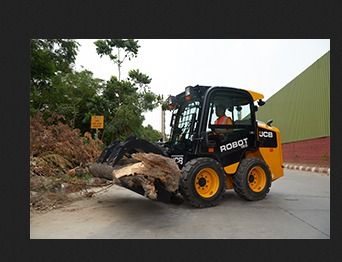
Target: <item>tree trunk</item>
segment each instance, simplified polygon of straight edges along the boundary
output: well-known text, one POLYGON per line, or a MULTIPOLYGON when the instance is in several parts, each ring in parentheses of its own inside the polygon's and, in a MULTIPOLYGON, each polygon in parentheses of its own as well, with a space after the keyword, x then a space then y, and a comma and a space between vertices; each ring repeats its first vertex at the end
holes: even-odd
POLYGON ((120 82, 121 80, 121 68, 120 53, 120 48, 118 48, 118 78, 120 82))
POLYGON ((130 187, 141 186, 145 192, 145 196, 151 199, 157 199, 157 192, 155 186, 156 179, 159 183, 160 181, 168 192, 173 193, 178 190, 181 173, 177 165, 173 159, 152 153, 137 153, 132 155, 133 159, 129 160, 131 163, 118 166, 114 168, 108 165, 96 163, 89 167, 89 171, 95 176, 113 180, 114 183, 120 185, 123 183, 130 187))

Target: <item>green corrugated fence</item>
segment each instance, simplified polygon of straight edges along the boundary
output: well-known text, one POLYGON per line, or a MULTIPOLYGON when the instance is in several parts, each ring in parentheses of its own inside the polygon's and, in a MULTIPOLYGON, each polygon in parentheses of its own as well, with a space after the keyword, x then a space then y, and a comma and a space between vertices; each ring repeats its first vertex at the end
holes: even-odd
POLYGON ((319 137, 330 136, 330 51, 329 51, 279 91, 270 98, 269 98, 264 106, 260 107, 257 113, 257 119, 265 122, 270 119, 273 119, 273 125, 279 128, 281 132, 283 143, 297 141, 319 137))

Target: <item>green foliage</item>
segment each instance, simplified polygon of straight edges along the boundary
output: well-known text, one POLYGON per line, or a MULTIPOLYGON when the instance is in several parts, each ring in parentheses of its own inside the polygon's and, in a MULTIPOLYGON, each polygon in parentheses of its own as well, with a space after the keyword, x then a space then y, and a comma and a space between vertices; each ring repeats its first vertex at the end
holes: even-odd
POLYGON ((113 48, 122 49, 125 51, 125 57, 127 57, 130 59, 137 56, 138 50, 140 46, 138 45, 138 41, 131 39, 123 40, 125 39, 106 39, 104 40, 99 40, 95 42, 96 47, 97 46, 96 50, 100 56, 104 55, 108 55, 115 63, 122 63, 122 62, 118 56, 112 53, 113 52, 113 48))
POLYGON ((151 125, 146 126, 148 127, 142 127, 139 131, 138 137, 149 141, 152 142, 156 142, 162 138, 162 136, 160 132, 156 130, 155 131, 151 125))
POLYGON ((133 57, 137 57, 138 51, 140 47, 137 40, 131 39, 106 39, 104 40, 97 40, 95 43, 97 52, 100 56, 101 57, 105 55, 107 56, 118 66, 119 80, 121 80, 121 69, 122 65, 127 57, 130 61, 133 57), (124 52, 124 56, 123 57, 119 54, 122 50, 124 52))
POLYGON ((144 88, 146 90, 148 87, 149 89, 148 84, 150 84, 152 80, 148 75, 142 73, 137 69, 135 70, 130 70, 128 74, 129 76, 129 80, 131 80, 134 84, 139 85, 140 88, 144 88))
MULTIPOLYGON (((138 135, 144 132, 142 125, 144 118, 141 114, 145 111, 152 110, 158 106, 161 100, 159 96, 150 91, 149 85, 152 80, 149 76, 141 72, 137 69, 129 71, 127 80, 120 80, 120 70, 126 58, 130 59, 137 56, 139 47, 138 41, 131 39, 106 39, 104 40, 99 40, 95 42, 97 52, 101 57, 106 55, 118 66, 119 78, 113 77, 106 83, 103 92, 103 99, 109 109, 105 116, 107 123, 103 135, 105 143, 109 143, 115 139, 123 140, 132 135, 138 135), (123 58, 120 57, 120 51, 124 52, 123 58)), ((148 132, 145 134, 153 134, 148 132)))
POLYGON ((164 102, 161 104, 162 110, 167 111, 165 110, 169 110, 168 103, 166 102, 164 102))
POLYGON ((90 115, 92 114, 100 113, 97 102, 98 103, 97 94, 102 88, 103 81, 98 79, 94 79, 93 74, 89 71, 85 70, 80 72, 72 72, 57 76, 52 79, 51 84, 52 87, 47 90, 43 90, 38 93, 32 90, 31 95, 31 100, 34 105, 30 108, 37 109, 47 115, 49 115, 54 112, 64 116, 70 126, 74 128, 77 127, 83 132, 88 131, 89 127, 90 115))
POLYGON ((30 99, 30 112, 34 113, 45 110, 52 106, 52 111, 55 104, 60 102, 64 94, 64 90, 57 90, 54 86, 55 82, 66 74, 73 73, 72 69, 76 56, 79 44, 75 40, 53 39, 33 39, 31 42, 31 73, 30 82, 31 86, 30 99))
POLYGON ((31 39, 31 87, 36 88, 41 88, 48 87, 51 83, 53 77, 58 74, 62 74, 67 72, 71 72, 72 65, 75 61, 79 44, 76 41, 67 39, 31 39))
MULTIPOLYGON (((122 80, 113 75, 109 81, 94 78, 93 73, 87 70, 75 71, 73 67, 79 45, 75 40, 53 39, 39 39, 31 41, 31 75, 30 110, 32 116, 39 112, 43 114, 45 119, 56 113, 63 116, 63 121, 71 127, 79 129, 82 134, 87 131, 94 134, 95 131, 90 129, 91 115, 104 115, 105 121, 105 129, 100 131, 99 137, 107 144, 116 139, 124 140, 131 135, 136 135, 152 141, 160 138, 158 132, 151 127, 142 127, 144 119, 143 112, 153 109, 159 105, 162 98, 154 93, 150 89, 151 78, 137 69, 129 71, 129 78, 122 80)), ((138 41, 131 39, 107 39, 95 41, 97 51, 100 56, 107 55, 120 67, 126 58, 130 59, 137 56, 139 47, 138 41), (120 50, 124 53, 124 57, 120 58, 120 50), (114 48, 118 53, 114 54, 114 48)))
POLYGON ((138 83, 128 80, 119 81, 116 77, 113 77, 105 84, 102 96, 104 101, 109 109, 105 117, 107 123, 105 129, 104 140, 107 144, 116 139, 124 140, 131 135, 139 135, 140 130, 144 119, 142 113, 148 110, 154 109, 159 103, 157 95, 150 91, 143 90, 139 89, 138 83))

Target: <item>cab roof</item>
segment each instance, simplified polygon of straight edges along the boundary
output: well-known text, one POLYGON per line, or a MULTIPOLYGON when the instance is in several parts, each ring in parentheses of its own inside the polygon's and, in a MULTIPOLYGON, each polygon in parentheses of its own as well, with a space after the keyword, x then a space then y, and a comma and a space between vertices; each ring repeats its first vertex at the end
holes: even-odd
POLYGON ((264 95, 260 93, 249 90, 243 89, 248 92, 249 92, 253 99, 253 101, 260 100, 258 99, 263 99, 264 97, 264 95))
MULTIPOLYGON (((253 91, 245 89, 240 89, 241 90, 247 91, 252 97, 253 101, 256 101, 264 98, 264 95, 260 93, 253 91)), ((189 87, 198 89, 200 93, 205 92, 210 88, 214 86, 208 86, 197 85, 195 86, 189 86, 189 87)), ((179 94, 176 96, 179 97, 184 96, 185 92, 183 92, 179 94)), ((240 88, 229 87, 226 88, 237 89, 238 89, 240 88)), ((216 87, 225 87, 223 86, 215 86, 216 87)))

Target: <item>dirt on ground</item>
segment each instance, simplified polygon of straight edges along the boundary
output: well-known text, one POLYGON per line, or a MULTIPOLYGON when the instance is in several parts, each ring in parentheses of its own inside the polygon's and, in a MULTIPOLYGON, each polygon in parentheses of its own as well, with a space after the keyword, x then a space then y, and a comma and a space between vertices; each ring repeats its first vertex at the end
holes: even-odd
POLYGON ((181 173, 177 165, 173 159, 152 153, 138 153, 132 155, 132 160, 125 164, 115 168, 105 164, 95 163, 89 163, 83 167, 80 166, 72 168, 72 164, 62 156, 58 154, 47 154, 40 157, 33 157, 30 162, 31 166, 30 171, 30 207, 34 210, 43 212, 62 207, 76 200, 86 197, 91 197, 97 194, 98 189, 104 188, 116 184, 131 188, 136 187, 142 187, 145 197, 155 200, 158 196, 158 190, 155 183, 161 183, 167 192, 176 194, 181 173))
POLYGON ((73 168, 63 156, 56 154, 50 154, 40 157, 32 157, 30 163, 30 208, 35 211, 45 212, 54 209, 62 207, 76 200, 93 196, 96 190, 95 189, 109 186, 113 183, 106 179, 94 177, 88 172, 86 168, 79 167, 73 168))

